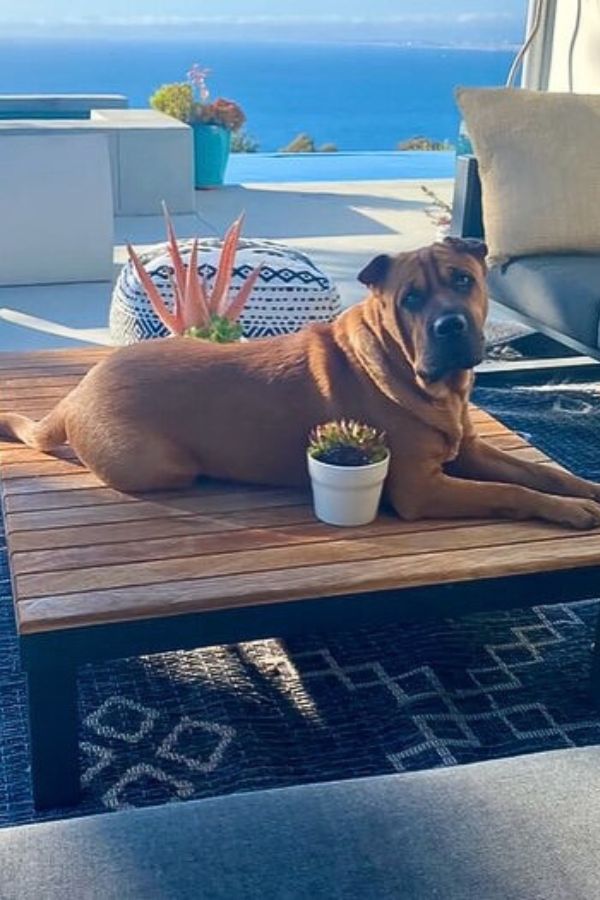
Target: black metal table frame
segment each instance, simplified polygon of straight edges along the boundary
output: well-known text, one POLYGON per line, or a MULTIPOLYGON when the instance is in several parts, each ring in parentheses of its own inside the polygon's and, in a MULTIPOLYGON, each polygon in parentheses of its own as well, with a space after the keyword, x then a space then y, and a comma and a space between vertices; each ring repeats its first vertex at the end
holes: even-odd
MULTIPOLYGON (((20 640, 22 666, 27 673, 33 797, 36 810, 77 804, 80 796, 77 690, 77 667, 86 663, 178 650, 186 650, 274 637, 283 638, 311 632, 352 629, 363 626, 459 617, 470 613, 569 602, 600 597, 600 558, 598 566, 413 588, 263 604, 214 611, 154 618, 21 635, 20 640)), ((591 667, 591 691, 595 699, 600 690, 600 617, 591 667)))

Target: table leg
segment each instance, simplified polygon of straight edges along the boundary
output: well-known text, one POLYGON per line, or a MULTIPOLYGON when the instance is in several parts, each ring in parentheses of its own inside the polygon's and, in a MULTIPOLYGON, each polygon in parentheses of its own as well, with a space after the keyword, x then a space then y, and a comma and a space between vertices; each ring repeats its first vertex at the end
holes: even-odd
POLYGON ((31 767, 34 806, 37 810, 77 804, 80 792, 76 669, 70 667, 33 669, 28 671, 28 691, 31 767))

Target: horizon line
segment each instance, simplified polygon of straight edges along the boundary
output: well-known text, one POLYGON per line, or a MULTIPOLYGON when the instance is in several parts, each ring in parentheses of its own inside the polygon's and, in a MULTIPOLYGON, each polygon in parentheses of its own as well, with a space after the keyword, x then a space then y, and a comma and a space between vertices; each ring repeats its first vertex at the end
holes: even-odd
POLYGON ((404 14, 384 16, 372 16, 328 14, 276 15, 204 15, 192 16, 170 15, 85 15, 56 17, 40 16, 24 19, 14 17, 0 18, 0 28, 42 28, 110 26, 115 27, 187 27, 191 25, 219 27, 273 26, 278 28, 313 24, 351 27, 365 27, 416 25, 462 25, 466 26, 517 23, 521 22, 519 15, 508 13, 458 13, 453 15, 430 13, 404 14))
MULTIPOLYGON (((323 36, 318 38, 281 32, 252 37, 252 43, 269 44, 280 42, 308 45, 324 45, 383 46, 407 49, 426 49, 495 52, 517 52, 521 46, 521 41, 509 37, 500 40, 466 39, 461 41, 437 40, 433 38, 394 38, 387 35, 365 37, 361 40, 358 36, 349 34, 335 38, 323 36)), ((12 40, 28 38, 35 40, 67 38, 72 39, 74 35, 92 37, 98 40, 128 41, 135 40, 144 41, 157 38, 159 34, 153 28, 147 28, 146 33, 133 35, 129 32, 112 33, 106 30, 93 33, 88 29, 72 28, 67 36, 55 28, 46 28, 35 31, 13 31, 3 36, 0 26, 0 45, 3 38, 12 40)), ((247 35, 221 35, 213 33, 203 35, 203 40, 209 43, 243 43, 247 35)), ((173 29, 172 33, 160 35, 167 40, 177 40, 187 37, 197 37, 196 33, 192 35, 173 29)))

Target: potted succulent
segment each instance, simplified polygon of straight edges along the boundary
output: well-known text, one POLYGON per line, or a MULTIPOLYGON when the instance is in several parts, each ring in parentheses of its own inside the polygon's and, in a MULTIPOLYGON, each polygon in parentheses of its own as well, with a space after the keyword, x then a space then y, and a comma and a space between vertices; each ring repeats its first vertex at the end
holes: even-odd
POLYGON ((311 480, 315 513, 321 521, 338 526, 355 526, 367 524, 376 518, 384 481, 388 471, 390 456, 383 434, 372 427, 352 420, 341 420, 328 422, 315 427, 310 434, 307 456, 309 473, 311 480))
POLYGON ((261 271, 261 264, 252 270, 236 294, 230 296, 230 287, 236 252, 243 223, 243 215, 235 221, 225 236, 212 289, 207 285, 198 269, 198 239, 194 239, 187 267, 183 261, 172 222, 167 209, 163 203, 168 238, 168 251, 172 267, 171 277, 173 298, 172 308, 168 306, 133 247, 127 243, 129 257, 152 306, 159 319, 172 334, 204 339, 219 343, 234 342, 242 339, 242 327, 238 320, 261 271))
POLYGON ((188 74, 188 81, 163 85, 150 97, 150 104, 154 108, 189 124, 194 133, 195 184, 196 188, 207 188, 222 185, 231 148, 232 133, 238 132, 247 120, 240 106, 233 101, 221 98, 211 101, 207 83, 208 70, 194 64, 188 74))

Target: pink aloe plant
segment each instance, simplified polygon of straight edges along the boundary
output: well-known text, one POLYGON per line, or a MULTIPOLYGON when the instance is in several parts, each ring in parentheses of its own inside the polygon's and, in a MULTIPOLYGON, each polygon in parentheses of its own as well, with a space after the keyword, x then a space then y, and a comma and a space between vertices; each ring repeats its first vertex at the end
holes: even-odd
POLYGON ((229 229, 224 239, 217 271, 212 289, 208 287, 197 267, 198 255, 198 238, 194 239, 188 265, 184 265, 171 218, 163 202, 168 240, 168 249, 173 269, 171 280, 174 300, 172 312, 168 307, 133 247, 127 243, 128 254, 156 314, 169 331, 173 334, 207 338, 219 341, 236 339, 242 334, 238 320, 249 298, 262 268, 262 264, 253 269, 235 296, 229 296, 235 258, 243 224, 243 214, 238 218, 229 229))

